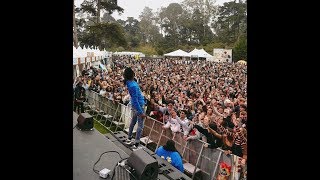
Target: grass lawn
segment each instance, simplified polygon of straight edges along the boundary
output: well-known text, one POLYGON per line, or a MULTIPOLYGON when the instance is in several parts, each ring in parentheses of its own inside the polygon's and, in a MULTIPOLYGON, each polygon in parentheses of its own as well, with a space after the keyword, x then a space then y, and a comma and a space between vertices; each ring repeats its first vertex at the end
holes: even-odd
POLYGON ((109 133, 109 131, 95 120, 94 121, 94 128, 98 130, 100 133, 105 134, 109 133))

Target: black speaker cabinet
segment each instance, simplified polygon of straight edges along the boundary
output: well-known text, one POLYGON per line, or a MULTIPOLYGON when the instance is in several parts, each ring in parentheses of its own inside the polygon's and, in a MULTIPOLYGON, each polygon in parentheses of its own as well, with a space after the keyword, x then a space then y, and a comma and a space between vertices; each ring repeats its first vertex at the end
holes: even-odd
POLYGON ((77 120, 78 122, 77 126, 78 128, 79 129, 84 131, 93 130, 94 122, 93 123, 93 118, 90 114, 86 113, 81 113, 78 118, 77 120))
POLYGON ((139 180, 153 180, 157 179, 159 170, 158 167, 158 162, 150 155, 142 149, 138 149, 138 150, 133 151, 128 159, 128 165, 135 170, 135 173, 134 173, 139 180))

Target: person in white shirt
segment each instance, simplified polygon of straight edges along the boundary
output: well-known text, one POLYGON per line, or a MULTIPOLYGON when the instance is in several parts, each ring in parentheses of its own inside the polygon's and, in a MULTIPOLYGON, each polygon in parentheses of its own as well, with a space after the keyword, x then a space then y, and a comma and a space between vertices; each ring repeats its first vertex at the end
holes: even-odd
POLYGON ((175 110, 171 110, 169 113, 170 115, 165 125, 161 127, 164 127, 162 128, 166 129, 170 128, 173 133, 179 132, 181 131, 180 129, 181 127, 178 121, 179 116, 178 118, 176 111, 175 110))
POLYGON ((106 92, 106 89, 104 88, 102 88, 99 93, 100 95, 105 96, 106 92))
POLYGON ((184 136, 185 139, 186 137, 189 133, 189 132, 191 129, 191 127, 189 127, 189 121, 186 116, 186 112, 185 110, 181 110, 180 113, 180 117, 178 118, 177 119, 182 128, 184 136))

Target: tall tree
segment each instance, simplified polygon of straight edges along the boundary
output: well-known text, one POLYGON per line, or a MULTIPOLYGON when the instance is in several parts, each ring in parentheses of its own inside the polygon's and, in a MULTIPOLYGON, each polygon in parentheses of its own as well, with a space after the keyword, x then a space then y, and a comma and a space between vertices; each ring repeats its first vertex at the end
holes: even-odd
POLYGON ((112 15, 108 13, 104 13, 103 17, 101 18, 101 22, 115 22, 116 21, 114 17, 112 17, 112 15))
POLYGON ((182 26, 181 25, 181 18, 180 18, 183 12, 183 10, 180 4, 176 3, 170 3, 167 8, 164 8, 160 10, 159 16, 161 16, 162 22, 162 26, 164 30, 165 38, 166 36, 168 41, 169 40, 173 47, 177 47, 179 44, 179 33, 182 26))
POLYGON ((85 12, 89 13, 90 15, 94 17, 95 21, 93 22, 98 23, 100 23, 101 19, 100 17, 101 11, 105 11, 111 14, 115 11, 117 11, 120 13, 122 13, 124 9, 117 5, 116 1, 114 0, 84 0, 84 1, 81 5, 81 9, 85 12))
POLYGON ((203 37, 205 37, 207 32, 211 34, 212 32, 210 29, 208 32, 208 27, 210 21, 214 18, 217 11, 217 6, 213 4, 217 3, 216 2, 216 0, 184 0, 182 3, 183 8, 187 11, 189 12, 193 12, 198 11, 198 12, 201 17, 202 26, 203 30, 202 29, 203 37))
POLYGON ((246 33, 246 27, 247 11, 246 2, 239 1, 238 4, 235 0, 234 2, 228 2, 223 4, 223 6, 220 6, 218 12, 218 17, 212 24, 212 26, 215 30, 216 34, 218 37, 219 41, 226 43, 234 43, 238 38, 240 36, 244 33, 246 33))
POLYGON ((73 37, 74 47, 78 48, 78 41, 77 28, 75 14, 75 0, 73 0, 73 37))
POLYGON ((233 61, 243 60, 247 60, 247 40, 246 36, 242 35, 243 36, 239 36, 238 40, 237 40, 233 49, 233 61))
POLYGON ((139 22, 138 20, 133 18, 134 17, 127 17, 127 19, 124 23, 124 29, 126 33, 126 38, 129 44, 130 49, 131 48, 134 48, 138 46, 141 40, 141 35, 140 31, 139 22))
POLYGON ((101 12, 106 12, 111 15, 114 11, 118 11, 119 13, 123 12, 123 8, 118 6, 115 0, 84 0, 80 7, 81 12, 88 15, 85 22, 84 29, 79 36, 79 40, 81 41, 81 44, 93 45, 97 46, 101 49, 114 45, 119 44, 126 45, 126 44, 122 27, 115 23, 109 23, 112 17, 105 16, 102 18, 100 16, 101 12), (109 36, 118 36, 116 37, 107 37, 109 36), (103 21, 101 23, 101 18, 103 21))
POLYGON ((155 27, 155 17, 153 13, 151 8, 147 7, 145 7, 142 12, 139 16, 140 21, 139 25, 142 35, 143 36, 142 41, 144 44, 152 41, 153 37, 153 36, 152 32, 158 27, 155 27))
POLYGON ((107 48, 111 48, 113 46, 119 46, 126 47, 127 43, 125 38, 125 34, 122 27, 119 24, 115 23, 99 23, 99 24, 88 26, 86 30, 83 34, 83 35, 79 37, 80 43, 82 45, 97 46, 101 49, 107 48))

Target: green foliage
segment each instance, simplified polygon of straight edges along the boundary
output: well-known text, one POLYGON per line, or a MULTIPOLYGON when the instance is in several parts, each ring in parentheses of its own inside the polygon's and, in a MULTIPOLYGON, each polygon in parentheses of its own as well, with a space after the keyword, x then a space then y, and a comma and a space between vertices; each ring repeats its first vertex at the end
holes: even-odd
POLYGON ((162 56, 164 53, 162 49, 156 49, 158 55, 162 56))
POLYGON ((118 47, 114 46, 109 49, 113 52, 117 52, 126 51, 124 50, 126 49, 121 46, 116 46, 118 47))
POLYGON ((238 38, 240 36, 244 33, 246 33, 246 20, 247 16, 246 15, 247 10, 246 1, 245 3, 227 2, 228 3, 224 3, 224 5, 219 7, 218 12, 218 16, 217 20, 212 23, 212 26, 215 30, 217 36, 217 40, 224 43, 231 44, 235 42, 238 38))
POLYGON ((99 24, 86 27, 87 31, 80 36, 79 37, 79 41, 80 41, 82 45, 97 46, 101 47, 99 48, 101 49, 105 48, 109 48, 113 46, 122 46, 126 47, 127 43, 125 39, 123 30, 119 24, 115 23, 101 23, 99 24))
POLYGON ((120 14, 124 9, 117 5, 116 1, 106 0, 84 0, 80 8, 75 8, 74 12, 82 15, 86 14, 90 15, 85 18, 76 19, 76 24, 75 22, 77 28, 78 38, 80 45, 94 46, 98 46, 100 49, 113 47, 114 46, 120 46, 127 47, 127 42, 125 38, 125 34, 122 27, 118 23, 114 23, 115 19, 111 15, 114 11, 118 11, 120 14), (100 22, 100 13, 103 9, 109 13, 105 13, 101 19, 102 22, 100 22))
POLYGON ((128 42, 129 48, 129 49, 134 48, 138 46, 141 40, 141 35, 140 31, 139 22, 138 20, 133 18, 134 17, 128 17, 126 21, 120 22, 122 21, 118 22, 123 24, 122 28, 123 27, 124 28, 126 40, 128 42))
POLYGON ((125 10, 119 6, 114 2, 116 1, 112 1, 108 0, 106 1, 102 1, 101 3, 101 7, 106 10, 109 14, 112 14, 114 11, 118 11, 120 14, 125 10))
POLYGON ((101 22, 115 22, 116 20, 108 13, 104 13, 103 17, 101 18, 101 22))
POLYGON ((94 120, 94 128, 100 132, 100 133, 105 134, 110 133, 107 129, 107 128, 102 125, 95 119, 94 120))
POLYGON ((141 35, 141 43, 145 44, 146 43, 152 43, 154 46, 157 41, 158 41, 160 37, 159 28, 155 25, 156 19, 156 18, 151 8, 147 7, 145 7, 139 17, 140 18, 139 27, 141 35))
POLYGON ((247 60, 247 40, 245 36, 241 36, 235 44, 234 48, 233 49, 233 61, 235 62, 239 60, 247 60))
POLYGON ((81 11, 89 13, 92 16, 97 16, 98 10, 98 3, 100 3, 100 8, 105 10, 110 14, 111 14, 115 11, 117 11, 120 13, 121 13, 125 10, 124 9, 117 5, 114 1, 104 0, 91 0, 93 1, 84 0, 84 1, 81 5, 80 11, 81 9, 81 11))
POLYGON ((156 50, 153 46, 149 44, 144 44, 146 45, 141 45, 138 47, 134 49, 134 51, 141 52, 143 53, 147 56, 157 55, 157 51, 156 50))
POLYGON ((114 51, 140 51, 147 55, 161 55, 179 49, 186 51, 191 51, 195 48, 203 48, 211 55, 214 48, 233 48, 234 60, 246 59, 247 8, 246 1, 232 1, 225 3, 221 6, 215 5, 215 0, 184 0, 181 4, 177 3, 172 3, 165 7, 161 7, 156 13, 150 8, 146 6, 139 16, 139 20, 129 16, 125 21, 120 19, 116 20, 110 15, 112 12, 117 11, 121 13, 124 10, 112 1, 101 0, 85 0, 82 4, 80 9, 75 9, 75 13, 80 14, 85 12, 91 15, 85 19, 76 19, 78 38, 82 45, 97 46, 114 51), (108 11, 103 16, 100 23, 97 15, 99 11, 97 4, 100 1, 100 10, 108 11))
POLYGON ((85 2, 81 4, 81 8, 80 9, 84 12, 86 12, 92 15, 92 16, 96 16, 97 15, 97 11, 96 8, 95 8, 93 3, 85 2))

